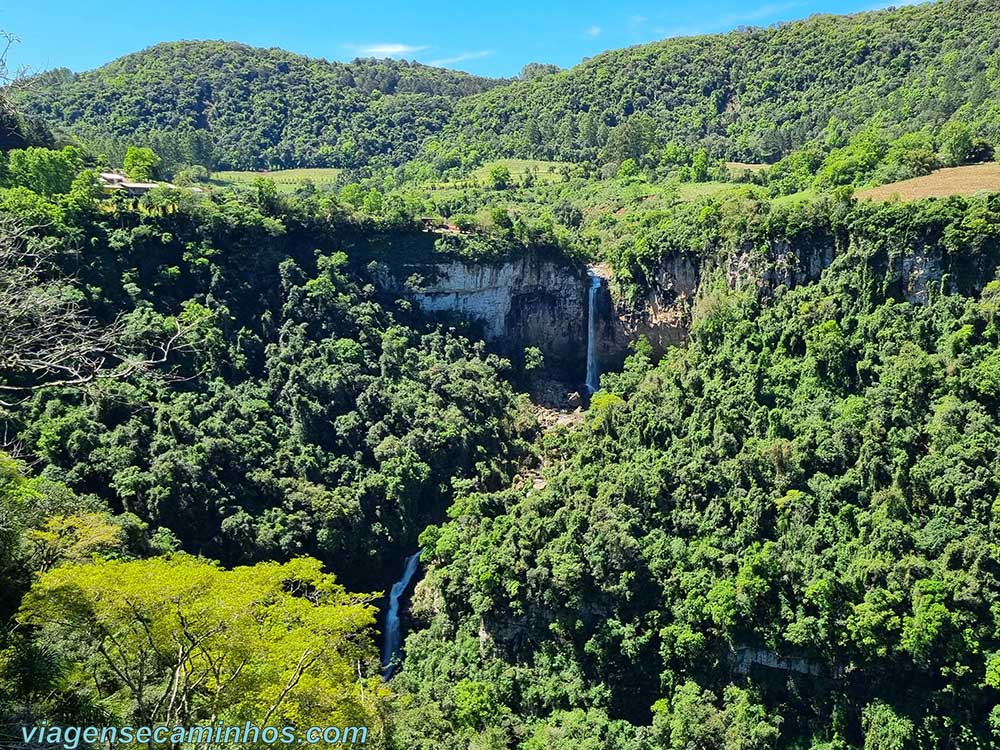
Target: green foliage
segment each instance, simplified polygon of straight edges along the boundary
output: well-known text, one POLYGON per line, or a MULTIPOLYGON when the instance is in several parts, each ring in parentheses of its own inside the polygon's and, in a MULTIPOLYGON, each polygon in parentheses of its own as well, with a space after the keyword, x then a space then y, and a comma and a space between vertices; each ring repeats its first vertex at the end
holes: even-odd
POLYGON ((632 727, 621 747, 731 748, 992 746, 1000 643, 994 617, 1000 590, 995 559, 1000 433, 993 373, 999 340, 992 278, 1000 264, 997 198, 887 205, 829 203, 786 209, 758 202, 758 191, 748 189, 672 217, 651 232, 642 260, 652 272, 703 241, 723 264, 751 252, 763 291, 706 285, 687 347, 670 350, 656 366, 637 353, 622 373, 604 373, 581 430, 550 433, 544 445, 543 482, 458 497, 447 522, 424 536, 433 609, 421 613, 427 624, 407 640, 407 662, 396 687, 418 702, 438 704, 445 720, 457 727, 448 686, 459 679, 496 685, 496 701, 535 743, 559 742, 569 709, 605 713, 591 735, 605 738, 617 720, 632 727), (818 280, 784 286, 779 248, 791 240, 796 253, 834 245, 839 256, 818 280), (920 301, 902 259, 928 253, 948 280, 920 301))
POLYGON ((135 181, 149 181, 155 177, 157 168, 161 161, 159 156, 150 148, 130 146, 125 155, 123 163, 126 174, 135 181))
POLYGON ((945 164, 949 166, 956 166, 964 163, 972 156, 973 142, 973 133, 967 123, 951 121, 943 127, 939 137, 941 157, 945 164))
MULTIPOLYGON (((74 131, 102 153, 120 159, 125 138, 164 155, 168 175, 190 165, 242 169, 336 166, 349 168, 398 166, 422 152, 437 174, 459 165, 470 167, 489 155, 618 165, 631 157, 643 170, 655 163, 666 133, 674 145, 740 162, 773 163, 810 144, 827 151, 845 147, 847 138, 873 128, 890 139, 927 128, 936 133, 943 125, 942 156, 950 164, 987 152, 1000 139, 994 103, 998 93, 990 56, 1000 25, 997 7, 988 0, 952 0, 848 16, 821 16, 768 28, 740 29, 724 35, 682 37, 600 54, 567 71, 531 63, 515 81, 489 80, 403 61, 359 60, 346 64, 307 59, 284 51, 217 42, 165 43, 78 76, 61 69, 40 76, 21 99, 28 111, 74 131)), ((836 184, 849 184, 865 165, 861 154, 851 153, 827 176, 836 184)), ((704 181, 703 157, 697 156, 693 180, 704 181)))
MULTIPOLYGON (((234 564, 307 553, 325 559, 344 580, 362 589, 384 586, 382 571, 451 500, 453 480, 502 481, 525 448, 521 433, 531 430, 504 375, 512 373, 511 364, 456 334, 439 331, 403 307, 394 310, 377 299, 365 259, 408 258, 426 237, 408 224, 380 236, 378 225, 353 218, 331 196, 281 197, 270 180, 260 179, 238 200, 231 194, 208 195, 162 187, 145 194, 137 208, 110 203, 95 211, 92 173, 81 172, 62 207, 23 187, 0 191, 0 205, 57 236, 81 238, 92 249, 82 270, 69 255, 63 259, 80 282, 70 295, 106 323, 119 319, 124 328, 117 343, 129 362, 184 330, 169 359, 126 383, 103 382, 86 397, 51 390, 18 407, 16 419, 27 448, 76 490, 133 513, 150 526, 168 528, 182 547, 234 564), (316 254, 316 247, 334 248, 352 246, 352 264, 344 253, 316 254)), ((380 192, 361 191, 362 209, 377 210, 380 192)), ((73 551, 59 559, 83 558, 85 551, 73 551)))
POLYGON ((24 188, 47 198, 68 193, 81 166, 80 155, 74 147, 67 147, 59 151, 36 147, 30 147, 22 150, 13 150, 6 154, 6 166, 4 170, 4 186, 24 188))
POLYGON ((639 169, 635 160, 631 158, 628 158, 621 162, 616 175, 621 179, 625 179, 638 177, 639 173, 639 169))
POLYGON ((914 728, 912 722, 897 715, 889 704, 876 702, 866 707, 863 716, 866 732, 864 750, 904 750, 912 746, 914 728))
POLYGON ((843 138, 872 127, 894 136, 928 127, 935 131, 947 122, 967 124, 975 134, 995 143, 998 135, 995 104, 997 80, 990 73, 992 46, 1000 30, 1000 15, 995 4, 986 0, 954 0, 839 17, 826 15, 772 27, 742 29, 723 35, 682 37, 600 54, 562 74, 515 82, 461 100, 446 132, 491 153, 521 157, 620 164, 625 158, 640 160, 657 148, 656 134, 668 134, 671 140, 688 147, 705 147, 710 155, 743 162, 772 163, 806 145, 817 142, 825 151, 845 146, 843 138))
POLYGON ((498 82, 405 61, 367 59, 345 64, 311 59, 275 49, 261 49, 225 42, 178 42, 159 45, 121 59, 93 71, 77 75, 62 68, 39 76, 19 100, 28 111, 71 128, 102 153, 123 158, 123 141, 150 147, 165 158, 167 175, 195 163, 211 169, 259 169, 307 166, 354 167, 369 163, 397 164, 414 155, 423 140, 442 129, 457 98, 487 89, 498 82))
POLYGON ((583 221, 583 212, 567 200, 563 199, 556 203, 553 207, 553 215, 555 219, 565 226, 571 229, 579 228, 583 221))
POLYGON ((300 558, 284 564, 269 563, 229 570, 193 557, 181 555, 137 561, 63 565, 39 577, 25 598, 17 618, 40 629, 39 639, 79 669, 102 677, 100 698, 117 707, 115 719, 123 723, 177 725, 221 721, 240 722, 255 717, 287 725, 376 725, 374 696, 378 696, 377 682, 358 683, 355 664, 372 656, 370 629, 374 622, 374 608, 363 599, 347 593, 315 560, 300 558))
POLYGON ((524 354, 524 369, 529 372, 541 368, 544 363, 544 356, 541 350, 537 346, 526 347, 524 354))
POLYGON ((75 277, 65 299, 122 328, 116 346, 132 361, 176 335, 176 347, 118 378, 100 378, 83 391, 49 387, 4 410, 5 428, 38 476, 0 454, 0 614, 11 616, 24 595, 19 628, 0 634, 0 711, 3 717, 187 722, 276 718, 292 723, 383 723, 369 598, 344 591, 385 589, 401 555, 422 544, 428 569, 410 607, 405 666, 393 680, 388 742, 399 748, 707 749, 990 747, 1000 735, 997 531, 1000 527, 1000 202, 997 198, 855 205, 850 190, 982 157, 998 139, 994 50, 1000 16, 987 0, 953 1, 646 45, 598 56, 567 72, 531 65, 519 81, 493 82, 397 61, 330 63, 224 43, 164 44, 81 76, 55 70, 21 100, 139 178, 173 175, 179 186, 204 182, 213 167, 332 166, 350 169, 290 193, 264 174, 245 174, 234 190, 156 188, 138 201, 106 197, 78 151, 25 148, 4 154, 0 209, 52 241, 60 271, 75 277), (440 327, 378 287, 390 270, 417 290, 436 259, 494 262, 523 251, 611 263, 617 304, 644 306, 651 295, 692 318, 688 341, 654 362, 653 346, 639 339, 621 372, 605 372, 578 429, 553 428, 533 448, 534 415, 507 380, 553 366, 532 346, 511 363, 466 337, 459 321, 440 327), (770 165, 729 185, 722 157, 770 165), (297 663, 308 669, 271 711, 297 663))
POLYGON ((200 183, 204 183, 208 181, 210 176, 208 169, 202 165, 198 164, 183 169, 173 175, 173 182, 179 186, 188 186, 200 183))
POLYGON ((511 186, 511 174, 509 169, 504 164, 497 164, 490 169, 487 178, 487 186, 494 190, 504 190, 511 186))

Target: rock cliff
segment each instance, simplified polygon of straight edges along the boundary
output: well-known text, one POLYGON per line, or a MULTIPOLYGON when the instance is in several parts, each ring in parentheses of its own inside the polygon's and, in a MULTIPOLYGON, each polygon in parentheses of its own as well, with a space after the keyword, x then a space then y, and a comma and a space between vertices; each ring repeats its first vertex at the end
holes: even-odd
POLYGON ((537 252, 528 252, 521 256, 500 262, 474 262, 454 259, 431 265, 403 266, 392 273, 381 273, 380 285, 418 305, 424 312, 456 314, 482 324, 484 338, 512 356, 518 356, 527 346, 537 346, 543 352, 547 364, 575 373, 584 366, 587 332, 586 267, 563 259, 545 257, 537 252))
MULTIPOLYGON (((722 279, 734 289, 754 289, 763 297, 771 296, 780 287, 792 287, 818 281, 823 271, 842 255, 841 261, 866 263, 885 289, 914 304, 926 304, 932 291, 951 279, 960 279, 959 269, 951 267, 938 247, 903 247, 889 259, 876 250, 860 251, 856 237, 839 250, 833 237, 801 246, 778 241, 763 250, 748 244, 729 251, 698 255, 693 252, 666 254, 640 284, 646 293, 636 302, 628 303, 618 294, 610 267, 600 266, 593 270, 607 280, 598 293, 597 353, 601 372, 620 367, 631 343, 642 336, 651 342, 656 355, 687 340, 696 299, 707 284, 722 279)), ((547 365, 562 373, 566 380, 582 382, 586 359, 589 281, 585 264, 535 251, 504 261, 482 263, 452 258, 441 262, 403 265, 379 274, 380 286, 417 304, 424 312, 454 314, 481 323, 485 339, 516 360, 528 345, 541 348, 547 365)), ((993 266, 972 273, 979 281, 992 278, 993 266)))

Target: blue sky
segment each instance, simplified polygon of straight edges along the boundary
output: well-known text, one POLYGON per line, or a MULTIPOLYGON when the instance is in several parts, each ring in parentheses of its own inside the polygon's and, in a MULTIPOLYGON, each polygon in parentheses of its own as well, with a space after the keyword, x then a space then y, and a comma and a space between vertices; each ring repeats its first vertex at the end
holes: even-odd
POLYGON ((515 76, 526 62, 545 62, 567 67, 602 51, 679 35, 724 32, 739 25, 764 25, 823 12, 846 13, 906 3, 875 0, 717 0, 713 2, 682 0, 622 0, 613 2, 584 0, 506 0, 490 2, 463 2, 384 0, 362 3, 339 0, 302 0, 282 3, 271 0, 174 0, 160 1, 0 0, 0 29, 16 34, 22 41, 10 54, 11 64, 38 71, 60 66, 82 71, 159 42, 183 39, 225 39, 260 46, 275 46, 306 55, 346 61, 358 56, 401 57, 493 76, 515 76))

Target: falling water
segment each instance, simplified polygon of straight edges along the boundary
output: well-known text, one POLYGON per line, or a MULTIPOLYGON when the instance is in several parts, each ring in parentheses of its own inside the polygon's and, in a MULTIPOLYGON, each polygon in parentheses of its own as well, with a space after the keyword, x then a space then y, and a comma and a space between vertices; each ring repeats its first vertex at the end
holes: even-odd
POLYGON ((586 386, 591 394, 597 391, 600 387, 599 378, 599 370, 596 347, 597 327, 597 296, 602 284, 602 278, 594 273, 589 271, 590 281, 588 304, 588 323, 587 356, 586 386))
POLYGON ((394 670, 394 660, 398 655, 401 642, 401 634, 399 616, 400 601, 408 587, 418 567, 421 551, 417 552, 406 558, 402 579, 393 584, 389 599, 389 608, 387 613, 382 662, 384 679, 389 679, 394 670))

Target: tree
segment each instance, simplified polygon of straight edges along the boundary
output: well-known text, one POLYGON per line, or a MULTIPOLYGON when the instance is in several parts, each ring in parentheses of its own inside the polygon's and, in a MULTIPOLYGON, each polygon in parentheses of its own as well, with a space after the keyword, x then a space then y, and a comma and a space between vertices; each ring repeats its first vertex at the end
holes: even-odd
POLYGON ((23 187, 46 197, 61 195, 69 192, 81 165, 79 153, 74 147, 67 147, 59 151, 36 147, 11 151, 8 156, 7 169, 7 182, 12 185, 23 187))
POLYGON ((509 236, 513 229, 514 224, 506 208, 501 206, 496 206, 491 211, 491 222, 495 230, 500 234, 505 236, 509 236))
POLYGON ((143 181, 150 181, 155 177, 157 168, 162 160, 151 148, 129 146, 124 159, 124 167, 126 174, 134 180, 143 181))
POLYGON ((544 356, 542 351, 536 346, 530 346, 525 348, 524 353, 524 370, 529 373, 542 367, 544 363, 544 356))
POLYGON ((862 720, 865 735, 864 744, 864 750, 905 750, 910 747, 913 739, 914 727, 911 721, 898 715, 891 706, 879 701, 870 704, 864 709, 862 720))
POLYGON ((490 168, 487 178, 487 186, 494 190, 504 190, 511 186, 512 182, 512 177, 510 171, 506 165, 500 164, 496 164, 490 168))
POLYGON ((581 209, 575 206, 567 200, 563 199, 556 203, 553 209, 553 216, 562 224, 572 229, 578 228, 583 223, 583 213, 581 209))
POLYGON ((121 550, 125 541, 124 529, 113 521, 107 513, 81 511, 73 514, 55 515, 47 519, 42 526, 25 532, 25 541, 30 550, 29 554, 32 570, 45 571, 62 562, 88 562, 95 555, 104 555, 121 550))
POLYGON ((603 156, 605 162, 620 165, 627 160, 631 159, 638 165, 643 164, 645 157, 657 146, 657 125, 649 115, 643 113, 634 116, 626 120, 612 130, 607 143, 604 149, 603 156))
POLYGON ((0 592, 6 594, 6 585, 13 577, 10 573, 10 567, 17 554, 20 535, 25 524, 24 518, 27 506, 38 499, 23 475, 17 462, 4 452, 0 451, 0 582, 0 592))
POLYGON ((366 198, 366 193, 362 185, 358 183, 349 183, 342 188, 340 192, 340 197, 342 201, 356 209, 360 209, 366 198))
POLYGON ((703 147, 695 153, 692 160, 691 171, 691 180, 694 182, 706 182, 709 178, 709 154, 703 147))
POLYGON ((620 165, 617 172, 617 176, 621 179, 628 179, 638 177, 640 173, 635 159, 631 158, 626 158, 620 165))
POLYGON ((542 76, 558 73, 561 69, 558 65, 533 62, 527 64, 522 67, 520 75, 521 80, 529 81, 542 76))
POLYGON ((47 126, 40 119, 27 117, 17 102, 19 96, 29 91, 36 79, 28 75, 27 68, 11 69, 8 63, 9 50, 19 41, 15 35, 0 31, 0 153, 10 149, 34 146, 50 146, 53 142, 53 137, 47 126))
POLYGON ((52 238, 40 237, 11 219, 0 220, 0 404, 5 404, 4 396, 21 397, 45 385, 80 386, 102 377, 123 378, 165 362, 172 351, 191 349, 190 327, 176 318, 154 346, 158 351, 152 355, 129 352, 121 345, 126 323, 123 318, 105 325, 86 310, 79 291, 61 272, 57 262, 58 247, 52 238))
POLYGON ((370 215, 375 216, 381 215, 383 210, 383 197, 381 192, 377 189, 373 187, 368 192, 363 199, 362 206, 363 210, 370 215))
POLYGON ((675 750, 716 750, 724 746, 725 727, 725 714, 714 706, 715 697, 708 690, 702 690, 694 681, 688 681, 676 689, 670 707, 670 749, 675 750))
POLYGON ((183 187, 206 182, 210 179, 210 174, 208 169, 200 164, 196 164, 185 168, 176 173, 173 178, 173 182, 177 185, 183 187))
POLYGON ((268 563, 226 570, 211 562, 182 555, 125 562, 115 561, 62 565, 41 576, 24 599, 18 619, 40 629, 39 638, 66 659, 95 676, 104 696, 113 696, 125 708, 121 719, 148 725, 250 720, 260 725, 339 724, 374 725, 378 696, 377 678, 361 678, 374 652, 370 633, 376 615, 368 597, 349 594, 315 559, 300 558, 284 564, 268 563))
POLYGON ((939 136, 941 158, 947 166, 957 166, 966 162, 970 157, 973 150, 973 136, 972 131, 966 123, 952 120, 943 126, 939 136))

